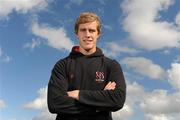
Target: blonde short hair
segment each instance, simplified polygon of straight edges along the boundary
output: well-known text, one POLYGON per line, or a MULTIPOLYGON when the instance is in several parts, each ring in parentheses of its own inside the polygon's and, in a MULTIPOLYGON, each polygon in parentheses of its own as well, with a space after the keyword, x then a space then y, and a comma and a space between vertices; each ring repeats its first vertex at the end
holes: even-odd
POLYGON ((79 25, 85 23, 92 22, 96 21, 97 22, 97 26, 98 34, 102 33, 101 32, 101 21, 97 14, 90 12, 84 12, 80 14, 80 15, 76 20, 74 30, 75 28, 75 32, 77 35, 78 31, 79 25))

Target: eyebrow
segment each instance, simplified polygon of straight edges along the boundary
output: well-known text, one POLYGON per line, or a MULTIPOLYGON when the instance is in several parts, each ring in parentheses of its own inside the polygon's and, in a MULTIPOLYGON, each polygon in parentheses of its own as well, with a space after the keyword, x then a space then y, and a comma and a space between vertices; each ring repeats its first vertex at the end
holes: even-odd
POLYGON ((96 31, 96 29, 88 28, 80 28, 81 31, 86 31, 87 30, 92 32, 96 31))

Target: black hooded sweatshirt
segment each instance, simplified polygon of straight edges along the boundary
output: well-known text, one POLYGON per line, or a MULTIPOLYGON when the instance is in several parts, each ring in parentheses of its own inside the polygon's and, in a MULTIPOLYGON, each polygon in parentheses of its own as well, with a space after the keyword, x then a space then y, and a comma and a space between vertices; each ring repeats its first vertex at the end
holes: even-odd
POLYGON ((79 47, 77 46, 72 48, 72 50, 69 56, 65 58, 58 61, 55 65, 52 71, 48 86, 48 107, 50 112, 57 114, 56 120, 112 120, 111 112, 116 111, 122 108, 124 104, 126 95, 126 84, 124 78, 123 73, 120 66, 118 62, 110 59, 104 56, 102 52, 98 47, 96 50, 96 52, 90 55, 84 55, 79 52, 79 47), (67 96, 67 91, 71 91, 73 90, 80 90, 79 95, 79 101, 67 96), (110 81, 114 81, 116 84, 116 88, 113 90, 104 90, 105 86, 110 81))

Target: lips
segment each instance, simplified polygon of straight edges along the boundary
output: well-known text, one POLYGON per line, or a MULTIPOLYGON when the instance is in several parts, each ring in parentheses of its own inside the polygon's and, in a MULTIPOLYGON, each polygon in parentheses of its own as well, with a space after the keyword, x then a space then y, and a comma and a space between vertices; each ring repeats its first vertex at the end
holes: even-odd
POLYGON ((88 44, 88 43, 92 43, 94 41, 92 40, 83 40, 84 42, 88 44))

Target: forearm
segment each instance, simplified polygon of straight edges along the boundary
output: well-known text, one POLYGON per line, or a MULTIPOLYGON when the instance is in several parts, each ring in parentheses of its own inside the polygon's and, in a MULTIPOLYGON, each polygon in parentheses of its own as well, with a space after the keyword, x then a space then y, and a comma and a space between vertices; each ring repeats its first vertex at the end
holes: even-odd
POLYGON ((95 106, 98 108, 102 108, 103 109, 104 107, 104 110, 111 110, 113 111, 119 109, 123 107, 125 101, 125 97, 124 92, 120 92, 116 90, 108 90, 100 91, 96 91, 82 90, 84 91, 80 91, 79 103, 80 101, 81 103, 90 105, 95 106))
POLYGON ((52 91, 51 87, 48 91, 48 107, 50 112, 53 113, 59 114, 63 113, 68 114, 73 114, 86 113, 90 112, 95 111, 94 107, 92 106, 86 105, 88 104, 83 104, 77 100, 69 96, 67 95, 69 94, 62 94, 62 91, 52 91))
POLYGON ((47 94, 48 100, 48 107, 50 112, 53 113, 59 114, 62 113, 71 113, 69 114, 81 113, 89 110, 89 109, 86 105, 82 104, 78 101, 74 99, 73 98, 68 96, 67 92, 67 88, 68 84, 61 74, 58 74, 53 72, 50 79, 48 86, 48 96, 47 94), (56 76, 60 76, 59 78, 56 76), (59 79, 60 78, 62 79, 59 79))
POLYGON ((121 108, 123 106, 125 97, 123 97, 123 93, 121 91, 117 90, 115 90, 116 86, 116 83, 114 82, 110 82, 105 86, 104 90, 90 91, 92 90, 77 90, 69 91, 67 92, 68 96, 73 98, 84 104, 91 105, 89 106, 94 106, 96 110, 109 110, 114 111, 121 108))
MULTIPOLYGON (((69 91, 67 92, 68 96, 73 98, 77 100, 79 100, 79 91, 81 90, 72 90, 74 91, 69 91)), ((104 90, 114 90, 116 86, 116 84, 117 83, 113 82, 109 81, 111 82, 107 82, 109 83, 105 86, 104 90)))

